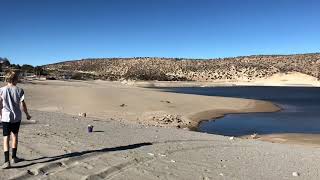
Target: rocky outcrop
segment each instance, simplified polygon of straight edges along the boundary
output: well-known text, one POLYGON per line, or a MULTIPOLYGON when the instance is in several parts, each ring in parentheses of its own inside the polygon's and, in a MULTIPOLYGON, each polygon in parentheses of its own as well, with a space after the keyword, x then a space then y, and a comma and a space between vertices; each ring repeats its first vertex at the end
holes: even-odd
POLYGON ((49 70, 51 74, 61 78, 67 74, 71 77, 75 73, 82 74, 83 79, 92 79, 115 80, 123 79, 142 80, 184 81, 182 80, 197 81, 215 81, 219 80, 228 81, 233 81, 242 80, 249 81, 261 78, 269 77, 277 73, 298 72, 310 75, 315 77, 320 78, 319 70, 320 66, 320 53, 312 54, 286 55, 263 55, 247 56, 219 59, 192 59, 170 58, 152 58, 148 57, 126 58, 113 58, 91 59, 87 59, 63 62, 44 66, 45 69, 49 70))

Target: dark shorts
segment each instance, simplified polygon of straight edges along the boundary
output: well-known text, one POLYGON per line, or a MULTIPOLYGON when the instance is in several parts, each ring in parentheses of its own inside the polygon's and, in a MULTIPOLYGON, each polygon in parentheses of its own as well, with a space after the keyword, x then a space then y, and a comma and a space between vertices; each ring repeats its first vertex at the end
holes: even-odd
POLYGON ((20 126, 20 122, 12 123, 6 122, 2 122, 3 136, 10 136, 11 132, 15 134, 17 134, 19 131, 20 126))

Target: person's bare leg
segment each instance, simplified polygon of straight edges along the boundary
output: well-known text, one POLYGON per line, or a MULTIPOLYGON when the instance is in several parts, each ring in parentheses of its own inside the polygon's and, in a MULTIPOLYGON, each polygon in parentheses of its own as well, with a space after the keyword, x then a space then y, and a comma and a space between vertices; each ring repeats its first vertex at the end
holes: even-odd
POLYGON ((4 152, 9 151, 9 143, 10 137, 8 136, 4 136, 3 139, 3 148, 4 152))
POLYGON ((18 134, 11 133, 12 141, 12 147, 10 148, 17 148, 18 144, 18 134))

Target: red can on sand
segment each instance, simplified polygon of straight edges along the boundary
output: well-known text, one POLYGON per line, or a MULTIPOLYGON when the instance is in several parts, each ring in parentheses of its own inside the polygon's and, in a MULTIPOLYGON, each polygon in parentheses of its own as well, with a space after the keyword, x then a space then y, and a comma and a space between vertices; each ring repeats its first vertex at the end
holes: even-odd
POLYGON ((88 126, 88 132, 91 133, 93 132, 93 127, 95 126, 89 125, 88 126))

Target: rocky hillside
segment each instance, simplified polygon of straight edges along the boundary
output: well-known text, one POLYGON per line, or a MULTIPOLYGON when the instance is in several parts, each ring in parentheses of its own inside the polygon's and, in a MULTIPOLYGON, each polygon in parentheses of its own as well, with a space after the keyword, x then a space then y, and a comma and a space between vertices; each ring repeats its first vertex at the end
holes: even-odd
POLYGON ((310 75, 315 77, 320 78, 320 53, 312 54, 286 55, 265 55, 245 56, 232 58, 200 60, 196 59, 164 58, 150 58, 146 57, 138 58, 112 58, 88 59, 69 61, 43 66, 54 78, 63 78, 70 77, 76 79, 92 79, 115 80, 123 79, 142 80, 162 80, 166 81, 177 80, 204 81, 229 80, 230 81, 243 80, 248 81, 272 76, 277 73, 298 72, 310 75))

